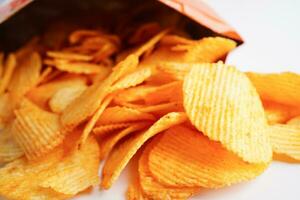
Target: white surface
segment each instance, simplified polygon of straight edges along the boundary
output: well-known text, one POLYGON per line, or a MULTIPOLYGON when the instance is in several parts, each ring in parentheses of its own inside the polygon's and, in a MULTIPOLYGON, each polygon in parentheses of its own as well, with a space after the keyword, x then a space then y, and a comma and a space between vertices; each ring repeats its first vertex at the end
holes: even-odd
MULTIPOLYGON (((244 71, 276 72, 285 71, 289 71, 300 72, 300 1, 293 0, 206 0, 217 12, 239 32, 244 39, 245 43, 228 56, 227 63, 232 64, 244 71)), ((300 190, 299 186, 300 176, 300 164, 289 164, 277 162, 273 162, 269 168, 258 178, 249 182, 244 183, 218 190, 208 191, 193 198, 193 200, 284 200, 296 200, 300 199, 300 190)), ((91 195, 82 196, 76 200, 85 200, 99 199, 110 200, 120 200, 125 199, 125 194, 127 187, 127 176, 125 171, 120 179, 109 191, 101 192, 96 191, 91 195)))

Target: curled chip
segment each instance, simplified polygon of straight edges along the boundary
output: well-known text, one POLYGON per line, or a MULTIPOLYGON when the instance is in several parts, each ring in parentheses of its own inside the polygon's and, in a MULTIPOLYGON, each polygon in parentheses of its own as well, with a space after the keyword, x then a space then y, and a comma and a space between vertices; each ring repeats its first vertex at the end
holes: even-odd
POLYGON ((57 91, 51 98, 49 102, 49 105, 52 111, 56 113, 60 113, 75 99, 82 94, 87 87, 86 85, 72 85, 74 86, 66 87, 62 88, 57 91))
POLYGON ((0 147, 1 145, 0 152, 0 165, 4 163, 12 161, 22 156, 24 153, 17 143, 13 137, 12 132, 11 125, 7 125, 4 129, 3 128, 0 134, 0 147))
POLYGON ((258 92, 260 96, 263 100, 271 101, 283 104, 295 106, 299 107, 300 99, 299 87, 300 83, 300 76, 294 73, 288 72, 276 74, 261 74, 248 72, 247 75, 254 85, 258 92))
POLYGON ((175 186, 169 187, 165 185, 160 183, 154 178, 149 170, 148 162, 149 156, 149 154, 151 151, 159 141, 161 137, 156 137, 155 139, 148 144, 147 145, 143 152, 143 153, 140 158, 138 166, 139 176, 140 186, 142 190, 145 195, 146 196, 151 199, 186 199, 194 194, 199 192, 202 189, 199 187, 177 187, 175 186))
POLYGON ((119 141, 126 136, 134 132, 139 131, 146 128, 150 126, 150 123, 144 122, 136 122, 130 126, 118 132, 110 134, 105 137, 101 137, 99 140, 100 152, 101 159, 105 158, 108 154, 113 148, 117 143, 119 141))
POLYGON ((41 109, 36 105, 31 102, 27 99, 24 99, 21 103, 20 107, 15 111, 16 118, 13 124, 13 135, 16 141, 20 146, 28 159, 36 159, 44 155, 49 152, 58 145, 62 142, 65 136, 65 132, 61 132, 61 126, 58 115, 51 113, 41 109))
POLYGON ((49 57, 59 59, 63 59, 75 61, 89 61, 93 59, 93 57, 88 55, 79 54, 66 52, 61 52, 57 51, 57 52, 52 51, 48 51, 47 54, 49 57))
POLYGON ((199 132, 191 130, 182 126, 175 126, 163 133, 161 138, 153 147, 149 154, 149 159, 148 163, 150 172, 157 181, 165 185, 172 187, 195 187, 218 188, 252 179, 259 175, 267 168, 268 164, 251 164, 244 161, 233 153, 225 149, 220 143, 210 140, 199 132))
POLYGON ((143 144, 149 139, 155 135, 173 126, 184 122, 187 118, 185 113, 178 113, 174 112, 166 115, 161 118, 156 122, 147 130, 145 132, 141 132, 129 138, 125 141, 116 146, 110 154, 104 165, 102 173, 102 182, 101 184, 102 188, 107 189, 111 187, 111 186, 116 180, 129 161, 143 144))
POLYGON ((8 164, 4 167, 0 169, 0 195, 10 199, 49 199, 58 200, 70 198, 79 192, 91 186, 96 185, 98 181, 99 153, 99 148, 95 139, 90 138, 84 147, 80 150, 73 149, 71 152, 66 152, 65 146, 60 146, 45 157, 43 157, 38 160, 29 162, 24 158, 18 159, 8 164), (88 155, 89 159, 85 159, 88 155))
POLYGON ((274 125, 270 126, 268 133, 269 133, 273 150, 273 152, 277 153, 278 154, 284 154, 290 157, 299 161, 300 159, 300 128, 299 126, 289 125, 284 125, 276 124, 278 125, 274 125))
POLYGON ((147 120, 151 120, 151 121, 155 120, 155 117, 151 114, 139 111, 139 110, 133 108, 129 108, 117 106, 113 106, 115 107, 110 107, 105 110, 100 117, 97 122, 97 125, 111 124, 120 123, 131 122, 136 121, 147 120))
POLYGON ((184 96, 184 107, 189 118, 192 124, 211 139, 215 141, 219 141, 229 150, 235 153, 246 161, 252 163, 267 163, 271 160, 272 154, 271 146, 267 132, 267 127, 263 107, 258 95, 255 89, 252 85, 247 76, 233 67, 224 65, 220 62, 216 64, 204 64, 200 67, 193 67, 185 78, 183 86, 184 96))

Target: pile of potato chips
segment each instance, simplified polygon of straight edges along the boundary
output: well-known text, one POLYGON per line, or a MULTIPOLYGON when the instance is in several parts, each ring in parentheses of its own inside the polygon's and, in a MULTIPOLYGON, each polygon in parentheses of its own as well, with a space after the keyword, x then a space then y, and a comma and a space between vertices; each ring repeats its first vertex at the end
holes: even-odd
POLYGON ((171 29, 162 29, 155 23, 142 24, 126 41, 118 36, 99 29, 81 29, 71 32, 61 48, 48 48, 41 38, 35 38, 16 52, 0 56, 0 125, 2 130, 0 134, 0 171, 0 195, 10 199, 68 199, 99 184, 101 188, 108 189, 114 184, 130 160, 137 160, 134 164, 136 174, 129 186, 127 196, 128 200, 155 199, 186 199, 191 196, 201 194, 202 189, 216 189, 252 179, 263 173, 274 158, 290 162, 300 161, 300 75, 292 73, 270 74, 244 73, 220 61, 236 46, 236 42, 223 37, 211 37, 195 40, 178 35, 171 29), (99 178, 98 173, 101 160, 105 162, 99 178))

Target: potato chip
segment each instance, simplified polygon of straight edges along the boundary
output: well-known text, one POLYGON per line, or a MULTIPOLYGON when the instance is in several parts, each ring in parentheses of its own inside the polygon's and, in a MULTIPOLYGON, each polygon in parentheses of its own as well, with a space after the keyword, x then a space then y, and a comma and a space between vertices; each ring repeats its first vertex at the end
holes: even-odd
POLYGON ((121 131, 108 135, 105 137, 100 138, 99 142, 100 150, 101 154, 100 152, 101 159, 104 159, 117 143, 119 141, 126 136, 134 132, 144 129, 149 126, 151 125, 151 123, 143 122, 138 122, 134 124, 133 124, 130 126, 121 131))
POLYGON ((0 94, 0 129, 2 128, 12 120, 14 116, 13 109, 13 107, 10 101, 10 97, 9 93, 4 93, 6 94, 0 94))
POLYGON ((4 67, 4 56, 5 56, 3 52, 0 52, 0 77, 4 76, 3 75, 4 67))
POLYGON ((98 51, 93 54, 93 60, 96 62, 100 62, 108 58, 112 55, 116 53, 119 50, 117 46, 111 43, 107 43, 103 45, 98 51))
POLYGON ((29 55, 33 52, 39 52, 40 50, 41 45, 39 44, 40 40, 40 38, 38 37, 34 37, 30 39, 25 45, 18 49, 15 53, 15 55, 18 61, 23 62, 23 59, 27 59, 29 55))
POLYGON ((88 55, 79 54, 66 52, 54 51, 48 51, 47 54, 47 56, 52 57, 50 58, 63 59, 75 61, 89 61, 93 59, 93 57, 88 55))
POLYGON ((287 72, 275 74, 263 74, 248 72, 247 75, 252 82, 256 88, 259 94, 262 99, 268 101, 272 101, 278 103, 299 107, 300 99, 299 89, 300 81, 300 76, 295 73, 287 72))
POLYGON ((88 88, 77 98, 68 105, 62 114, 61 120, 64 127, 68 129, 72 129, 92 115, 99 107, 104 98, 110 93, 110 86, 123 76, 133 71, 136 67, 138 63, 138 58, 133 55, 128 57, 123 61, 118 64, 108 78, 102 82, 96 83, 88 88))
POLYGON ((92 30, 77 30, 73 32, 72 32, 69 37, 69 41, 72 45, 73 44, 80 42, 83 38, 90 37, 98 36, 102 34, 100 31, 92 30))
POLYGON ((299 126, 300 128, 300 116, 296 116, 298 117, 295 117, 291 119, 287 122, 288 125, 297 126, 299 126))
POLYGON ((49 105, 52 111, 56 113, 60 113, 75 99, 82 94, 87 87, 86 85, 73 85, 73 86, 61 88, 53 95, 49 101, 49 105))
POLYGON ((161 118, 148 129, 147 131, 136 134, 132 137, 131 137, 123 143, 121 143, 115 147, 108 157, 104 165, 102 173, 102 178, 101 187, 108 190, 111 186, 117 179, 124 168, 140 147, 149 139, 155 135, 177 124, 183 123, 187 118, 185 113, 178 113, 174 112, 166 115, 161 118))
POLYGON ((97 125, 113 124, 117 123, 121 123, 139 121, 143 121, 147 120, 154 121, 156 118, 152 115, 148 113, 142 112, 138 110, 131 108, 122 107, 118 106, 113 106, 115 107, 110 107, 105 110, 102 114, 97 122, 97 125))
POLYGON ((12 76, 14 71, 17 64, 16 56, 13 54, 9 54, 9 55, 5 62, 5 66, 4 70, 3 75, 1 78, 0 83, 0 94, 4 93, 7 88, 12 76))
POLYGON ((169 35, 166 35, 161 39, 160 44, 163 45, 172 45, 170 46, 179 45, 189 45, 195 43, 196 41, 191 40, 184 37, 182 37, 178 35, 173 35, 167 34, 169 35))
POLYGON ((288 125, 284 125, 276 124, 278 125, 274 125, 270 126, 270 128, 268 132, 270 136, 273 152, 280 154, 284 154, 294 159, 299 160, 300 160, 300 127, 298 126, 288 125))
POLYGON ((184 96, 184 107, 190 120, 195 127, 206 135, 212 140, 219 141, 229 150, 235 153, 246 161, 252 163, 266 163, 270 161, 272 156, 272 150, 266 128, 267 128, 263 107, 258 95, 255 89, 245 75, 233 67, 224 65, 220 62, 216 64, 205 64, 201 67, 193 67, 185 78, 183 86, 184 96))
POLYGON ((133 87, 142 83, 152 75, 152 71, 151 68, 144 67, 146 68, 140 68, 124 77, 117 82, 112 86, 114 88, 111 90, 116 90, 120 89, 133 87))
POLYGON ((148 23, 142 24, 133 34, 130 38, 129 37, 128 43, 133 44, 142 43, 140 42, 145 42, 149 39, 154 35, 158 33, 160 30, 161 29, 159 24, 155 22, 150 22, 148 23))
POLYGON ((12 134, 12 130, 10 124, 3 129, 1 130, 0 137, 0 147, 1 145, 0 152, 0 165, 4 163, 12 161, 22 156, 24 153, 17 143, 15 141, 12 134))
POLYGON ((38 85, 46 80, 47 77, 53 72, 53 68, 52 67, 48 67, 46 68, 45 68, 39 77, 39 78, 36 85, 38 85))
POLYGON ((93 129, 93 133, 97 136, 103 137, 104 136, 114 131, 121 129, 126 128, 134 124, 135 122, 130 123, 130 122, 128 123, 122 123, 110 124, 97 126, 93 129))
POLYGON ((20 65, 15 69, 10 82, 8 89, 10 92, 14 101, 18 101, 31 89, 38 83, 42 66, 41 59, 40 55, 35 52, 28 55, 28 58, 24 58, 20 65))
POLYGON ((202 189, 199 187, 169 187, 164 185, 160 183, 154 178, 149 170, 148 164, 149 154, 154 146, 159 142, 160 137, 156 137, 155 139, 148 144, 147 145, 140 158, 138 167, 139 175, 140 186, 142 190, 145 195, 146 196, 151 199, 186 199, 194 194, 199 192, 202 189))
POLYGON ((140 184, 136 181, 137 182, 133 183, 130 184, 126 193, 126 199, 129 200, 147 200, 144 197, 139 185, 140 184))
POLYGON ((210 140, 199 132, 191 130, 182 126, 174 126, 162 134, 161 138, 153 147, 150 151, 148 164, 150 172, 156 180, 162 184, 169 186, 184 187, 193 187, 216 188, 227 186, 255 178, 259 175, 266 169, 268 165, 267 163, 259 164, 251 164, 244 161, 233 153, 225 149, 220 143, 210 140))
POLYGON ((62 71, 71 72, 69 73, 87 74, 93 74, 102 73, 107 71, 106 66, 103 66, 98 64, 94 64, 86 62, 72 62, 67 60, 57 59, 53 62, 55 62, 55 65, 54 66, 58 69, 62 71))
POLYGON ((284 162, 293 164, 295 163, 299 163, 299 160, 293 159, 295 158, 289 157, 290 156, 284 154, 280 154, 273 152, 273 160, 284 162))
POLYGON ((22 200, 31 199, 55 199, 60 200, 69 198, 92 185, 96 185, 99 180, 98 178, 99 156, 99 148, 95 139, 90 138, 84 147, 80 150, 74 150, 66 155, 63 146, 57 148, 45 157, 43 157, 36 161, 29 162, 24 158, 20 158, 0 169, 0 195, 1 195, 10 199, 18 199, 22 200), (89 159, 85 160, 88 155, 89 159))
POLYGON ((31 102, 27 99, 24 99, 21 103, 20 107, 15 111, 16 118, 13 125, 13 135, 16 141, 20 146, 28 159, 35 159, 41 156, 46 154, 62 142, 65 136, 65 133, 61 131, 61 126, 58 115, 45 111, 41 109, 36 105, 31 102))
POLYGON ((195 63, 186 63, 168 62, 162 62, 157 64, 159 65, 157 66, 158 70, 159 70, 170 75, 174 80, 184 80, 184 78, 188 72, 189 72, 191 68, 197 66, 201 66, 201 64, 195 63))

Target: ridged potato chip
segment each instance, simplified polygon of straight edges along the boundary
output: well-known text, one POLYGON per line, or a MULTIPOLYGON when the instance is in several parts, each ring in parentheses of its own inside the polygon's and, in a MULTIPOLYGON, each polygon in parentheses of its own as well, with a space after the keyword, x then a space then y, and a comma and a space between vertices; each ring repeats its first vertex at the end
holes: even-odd
POLYGON ((25 153, 26 157, 31 160, 42 156, 49 152, 61 143, 65 137, 65 132, 61 131, 61 126, 58 115, 43 110, 36 105, 31 102, 27 99, 24 99, 21 103, 19 108, 15 110, 16 118, 13 123, 13 135, 16 141, 20 146, 25 153))
POLYGON ((132 125, 134 122, 130 123, 122 123, 110 124, 97 126, 93 129, 93 133, 97 136, 101 137, 110 133, 117 130, 121 129, 126 128, 132 125))
POLYGON ((123 138, 128 135, 134 132, 142 130, 151 125, 151 123, 143 122, 136 122, 130 126, 118 132, 110 134, 105 137, 102 137, 99 139, 100 153, 101 151, 100 155, 101 159, 104 159, 117 143, 118 142, 123 138))
POLYGON ((278 154, 284 154, 290 157, 299 161, 300 159, 300 127, 298 126, 288 125, 284 125, 276 124, 278 125, 274 125, 270 126, 268 133, 269 133, 273 150, 273 152, 274 152, 278 154))
POLYGON ((0 165, 14 160, 22 156, 24 153, 22 149, 20 147, 16 142, 12 134, 12 132, 11 125, 9 125, 0 131, 0 147, 1 145, 0 152, 0 165))
POLYGON ((174 126, 162 134, 161 138, 153 147, 149 154, 149 159, 148 163, 150 172, 157 181, 165 185, 180 187, 193 187, 216 188, 227 186, 255 178, 259 175, 266 169, 268 165, 267 163, 259 164, 251 164, 244 161, 233 153, 225 149, 220 143, 210 140, 199 132, 191 130, 182 126, 174 126))
POLYGON ((174 112, 166 115, 161 118, 156 122, 147 130, 144 132, 139 133, 129 138, 123 143, 121 143, 115 147, 108 157, 104 165, 102 173, 102 178, 101 187, 105 189, 110 188, 112 184, 116 181, 122 171, 125 167, 129 161, 143 144, 149 139, 155 135, 175 125, 182 123, 187 120, 185 113, 178 113, 174 112))
POLYGON ((171 199, 186 199, 194 194, 199 192, 202 189, 199 187, 177 187, 175 186, 169 187, 158 182, 152 175, 149 169, 148 163, 149 155, 149 154, 154 147, 159 141, 161 137, 156 137, 146 146, 139 160, 138 169, 139 173, 139 177, 140 187, 147 198, 152 199, 160 200, 171 199))
POLYGON ((147 120, 154 121, 156 118, 152 115, 148 113, 139 111, 139 110, 131 108, 122 107, 118 106, 113 106, 115 107, 110 107, 105 110, 98 120, 97 123, 98 127, 100 125, 111 124, 120 123, 124 123, 136 121, 142 121, 147 120))
POLYGON ((184 96, 184 107, 189 118, 193 125, 211 139, 215 141, 219 141, 229 150, 234 152, 244 160, 251 163, 267 163, 271 160, 272 154, 272 150, 267 131, 267 125, 262 104, 255 89, 246 75, 231 66, 227 66, 219 62, 215 64, 205 64, 201 67, 193 67, 185 78, 183 86, 184 96))
POLYGON ((300 81, 300 75, 295 73, 287 72, 275 74, 263 74, 248 72, 247 75, 254 85, 263 100, 272 101, 278 103, 299 107, 300 99, 299 89, 300 81))
POLYGON ((0 80, 0 94, 4 93, 8 86, 14 71, 17 65, 17 60, 15 54, 9 54, 8 57, 5 62, 4 66, 4 70, 3 75, 0 80))
POLYGON ((49 101, 49 106, 52 111, 56 113, 60 113, 75 99, 82 94, 87 87, 86 85, 73 85, 73 86, 61 88, 53 95, 49 101))

